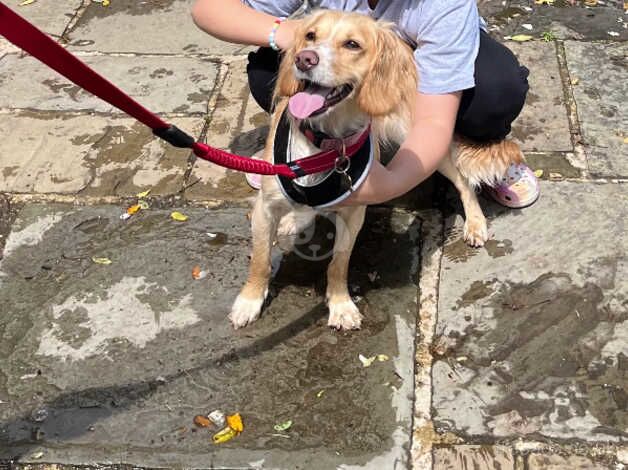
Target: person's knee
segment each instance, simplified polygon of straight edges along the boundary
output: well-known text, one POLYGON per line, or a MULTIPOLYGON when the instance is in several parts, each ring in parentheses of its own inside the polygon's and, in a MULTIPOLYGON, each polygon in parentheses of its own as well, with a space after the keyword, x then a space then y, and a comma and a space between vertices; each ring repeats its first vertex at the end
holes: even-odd
POLYGON ((485 85, 489 87, 486 93, 486 100, 485 105, 489 113, 493 115, 501 115, 508 119, 514 119, 520 112, 524 105, 529 88, 527 79, 528 73, 527 68, 517 65, 517 69, 506 74, 501 74, 492 78, 490 83, 485 85))

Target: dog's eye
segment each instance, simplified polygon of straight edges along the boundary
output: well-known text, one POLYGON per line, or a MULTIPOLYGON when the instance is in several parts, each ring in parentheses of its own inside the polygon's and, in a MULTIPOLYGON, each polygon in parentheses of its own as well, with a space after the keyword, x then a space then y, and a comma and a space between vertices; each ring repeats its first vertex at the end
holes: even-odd
POLYGON ((346 48, 352 50, 357 50, 361 49, 361 48, 360 44, 353 40, 348 40, 342 45, 346 48))
POLYGON ((316 39, 316 35, 315 32, 311 31, 307 33, 306 32, 305 39, 309 41, 313 41, 316 39))

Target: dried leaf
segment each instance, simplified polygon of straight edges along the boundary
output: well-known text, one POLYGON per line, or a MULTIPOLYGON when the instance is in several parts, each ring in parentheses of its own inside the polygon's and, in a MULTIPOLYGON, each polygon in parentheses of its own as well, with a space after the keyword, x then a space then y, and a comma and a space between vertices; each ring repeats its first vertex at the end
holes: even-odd
POLYGON ((142 208, 138 203, 127 208, 126 212, 128 213, 126 214, 132 215, 136 214, 142 208))
POLYGON ((516 42, 524 42, 532 40, 533 38, 532 36, 524 34, 520 34, 509 37, 511 38, 509 39, 516 42))
POLYGON ((136 195, 136 197, 142 199, 148 196, 152 190, 152 188, 145 191, 141 192, 136 195))
POLYGON ((180 212, 176 211, 173 211, 170 216, 173 220, 181 222, 184 222, 188 220, 188 216, 185 215, 180 212))
POLYGON ((284 431, 288 430, 292 425, 293 424, 291 420, 287 420, 287 421, 280 423, 279 423, 274 426, 274 430, 281 432, 284 431))
POLYGON ((112 262, 109 258, 103 257, 92 257, 92 261, 96 264, 104 265, 108 265, 112 264, 112 262))
POLYGON ((238 433, 243 432, 244 428, 241 416, 239 413, 235 413, 234 415, 230 415, 226 417, 227 425, 238 433))

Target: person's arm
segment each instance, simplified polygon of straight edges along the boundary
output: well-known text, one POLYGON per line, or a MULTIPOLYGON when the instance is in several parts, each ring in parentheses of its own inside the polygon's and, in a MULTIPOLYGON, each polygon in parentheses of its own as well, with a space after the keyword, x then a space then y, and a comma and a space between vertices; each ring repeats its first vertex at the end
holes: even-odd
POLYGON ((438 95, 430 95, 417 92, 415 106, 415 119, 407 137, 387 167, 378 162, 374 162, 369 174, 363 183, 342 205, 378 204, 393 199, 409 191, 430 176, 438 167, 442 159, 448 154, 451 143, 461 96, 461 92, 438 95))
MULTIPOLYGON (((196 0, 191 13, 195 24, 201 29, 219 39, 230 42, 251 45, 268 46, 269 34, 273 26, 276 17, 249 7, 240 0, 196 0)), ((295 28, 299 21, 287 20, 282 22, 275 36, 276 43, 282 49, 289 47, 293 40, 295 28)))

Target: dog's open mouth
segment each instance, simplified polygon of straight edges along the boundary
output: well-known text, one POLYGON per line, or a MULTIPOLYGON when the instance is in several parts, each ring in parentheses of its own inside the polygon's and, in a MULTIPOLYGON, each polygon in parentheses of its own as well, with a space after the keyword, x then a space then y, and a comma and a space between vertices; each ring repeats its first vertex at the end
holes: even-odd
POLYGON ((309 81, 305 81, 305 89, 291 97, 289 101, 289 110, 292 115, 298 119, 305 119, 313 116, 320 115, 346 98, 353 91, 353 86, 347 84, 336 87, 326 87, 309 81))

